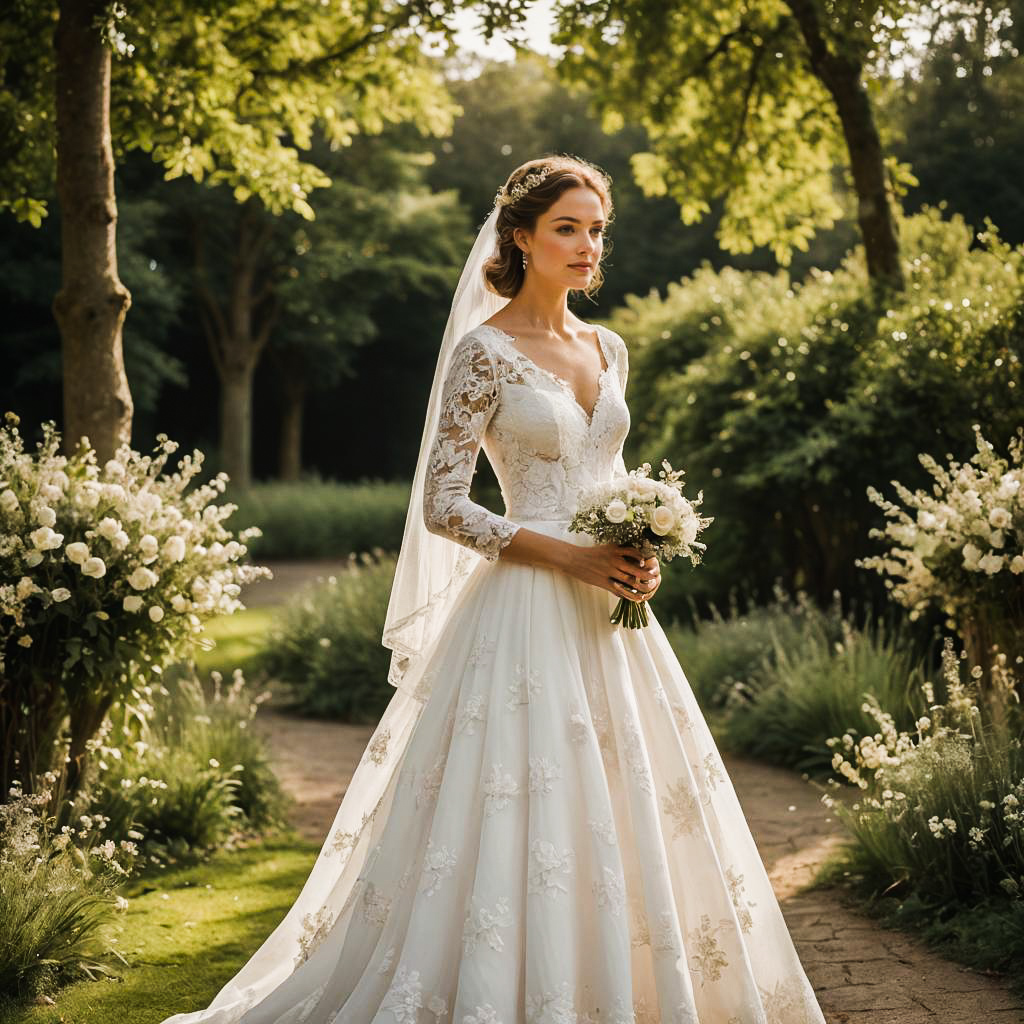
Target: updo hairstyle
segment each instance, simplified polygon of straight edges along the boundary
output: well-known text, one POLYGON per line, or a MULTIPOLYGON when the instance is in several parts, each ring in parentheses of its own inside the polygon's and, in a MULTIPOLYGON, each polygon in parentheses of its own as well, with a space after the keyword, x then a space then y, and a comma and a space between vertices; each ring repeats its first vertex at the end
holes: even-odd
MULTIPOLYGON (((497 251, 484 265, 483 270, 486 285, 491 291, 510 299, 521 289, 526 272, 523 266, 523 252, 514 239, 514 232, 518 227, 533 232, 540 214, 545 212, 569 189, 580 187, 591 188, 601 199, 607 224, 611 222, 613 207, 610 191, 611 179, 605 172, 587 161, 567 155, 557 155, 532 160, 521 165, 510 174, 503 190, 507 194, 530 174, 546 168, 548 175, 516 201, 500 206, 496 223, 497 251)), ((580 289, 588 296, 597 291, 603 281, 603 272, 599 262, 587 287, 580 289)))

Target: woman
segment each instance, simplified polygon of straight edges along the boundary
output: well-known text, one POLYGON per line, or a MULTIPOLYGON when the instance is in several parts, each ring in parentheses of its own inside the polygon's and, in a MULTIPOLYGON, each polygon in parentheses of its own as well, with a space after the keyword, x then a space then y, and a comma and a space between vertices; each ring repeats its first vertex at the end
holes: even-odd
POLYGON ((283 922, 205 1011, 171 1017, 165 1024, 595 1024, 824 1024, 732 787, 687 681, 653 613, 646 629, 624 630, 608 622, 618 597, 647 602, 661 582, 658 560, 566 530, 580 488, 625 471, 627 348, 618 333, 580 321, 567 308, 568 293, 596 289, 611 206, 608 177, 585 161, 561 156, 530 161, 512 172, 481 231, 460 280, 438 362, 383 640, 393 653, 389 681, 397 688, 361 760, 308 880, 283 922), (497 474, 507 509, 501 516, 469 500, 470 484, 481 445, 497 474))

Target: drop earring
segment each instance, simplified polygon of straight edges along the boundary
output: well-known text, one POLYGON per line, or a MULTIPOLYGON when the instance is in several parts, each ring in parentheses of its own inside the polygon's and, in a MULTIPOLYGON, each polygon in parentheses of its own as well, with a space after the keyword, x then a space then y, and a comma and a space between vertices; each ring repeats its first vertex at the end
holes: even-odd
POLYGON ((522 257, 522 264, 524 272, 526 271, 528 263, 527 256, 525 252, 523 252, 522 257))

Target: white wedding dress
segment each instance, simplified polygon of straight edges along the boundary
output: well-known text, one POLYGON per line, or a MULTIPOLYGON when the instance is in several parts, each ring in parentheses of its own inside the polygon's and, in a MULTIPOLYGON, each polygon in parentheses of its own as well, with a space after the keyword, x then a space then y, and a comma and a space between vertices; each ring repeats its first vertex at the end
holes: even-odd
POLYGON ((566 530, 579 488, 625 471, 621 449, 630 425, 624 397, 628 352, 619 334, 598 327, 604 365, 596 405, 589 417, 567 383, 531 361, 504 331, 483 324, 462 336, 452 356, 423 506, 428 527, 478 554, 426 664, 424 698, 396 689, 355 772, 311 875, 284 920, 205 1010, 174 1015, 163 1024, 754 1024, 824 1024, 734 791, 701 712, 653 610, 647 629, 629 630, 608 623, 616 596, 559 572, 498 559, 520 525, 583 545, 594 541, 566 530), (469 488, 481 444, 498 477, 508 511, 500 516, 469 500, 469 488))

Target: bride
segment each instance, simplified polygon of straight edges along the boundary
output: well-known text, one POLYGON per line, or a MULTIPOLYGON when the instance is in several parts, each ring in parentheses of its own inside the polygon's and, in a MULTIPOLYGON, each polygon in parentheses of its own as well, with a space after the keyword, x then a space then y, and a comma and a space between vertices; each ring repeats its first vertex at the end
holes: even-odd
POLYGON ((393 655, 388 680, 397 689, 372 735, 305 885, 283 921, 205 1010, 171 1016, 163 1024, 771 1024, 824 1024, 734 791, 683 671, 653 613, 646 629, 626 630, 608 622, 618 598, 647 602, 660 585, 658 560, 566 530, 579 489, 625 471, 627 346, 616 332, 580 321, 566 306, 569 293, 598 287, 604 236, 612 211, 608 177, 586 161, 559 155, 531 161, 511 172, 476 240, 458 286, 441 348, 383 638, 393 655), (506 510, 498 515, 469 499, 470 484, 481 445, 500 482, 506 510))

